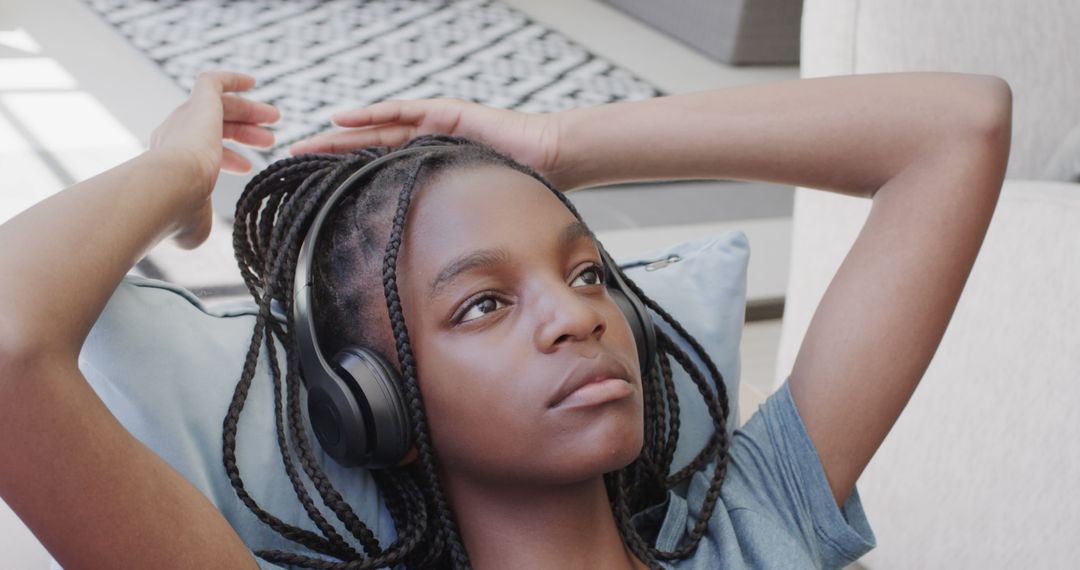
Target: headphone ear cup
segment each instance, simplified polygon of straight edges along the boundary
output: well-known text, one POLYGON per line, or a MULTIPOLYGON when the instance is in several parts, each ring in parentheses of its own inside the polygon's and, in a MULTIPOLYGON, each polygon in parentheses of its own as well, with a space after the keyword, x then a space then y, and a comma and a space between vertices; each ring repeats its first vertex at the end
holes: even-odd
POLYGON ((340 378, 328 379, 321 382, 311 382, 307 391, 307 404, 309 420, 316 437, 325 452, 346 467, 357 465, 366 453, 367 426, 359 405, 346 388, 346 382, 340 378))
POLYGON ((643 303, 632 291, 622 278, 618 267, 607 252, 601 247, 600 252, 605 271, 608 293, 617 304, 629 324, 636 343, 642 376, 646 374, 651 368, 657 352, 657 341, 653 321, 650 313, 643 303))
POLYGON ((326 453, 343 465, 349 467, 362 464, 370 449, 368 421, 369 414, 364 413, 366 402, 358 401, 350 385, 355 384, 354 380, 330 368, 323 368, 312 373, 306 370, 308 390, 307 403, 309 420, 316 437, 326 453))
POLYGON ((654 359, 656 342, 652 319, 648 312, 636 297, 619 289, 609 288, 609 294, 620 309, 627 321, 633 334, 639 358, 639 364, 643 375, 649 370, 654 359))
POLYGON ((376 353, 361 347, 346 347, 335 356, 323 379, 310 385, 308 392, 308 411, 313 430, 325 451, 343 466, 361 466, 369 468, 383 468, 397 465, 406 455, 411 444, 408 417, 396 372, 376 353))

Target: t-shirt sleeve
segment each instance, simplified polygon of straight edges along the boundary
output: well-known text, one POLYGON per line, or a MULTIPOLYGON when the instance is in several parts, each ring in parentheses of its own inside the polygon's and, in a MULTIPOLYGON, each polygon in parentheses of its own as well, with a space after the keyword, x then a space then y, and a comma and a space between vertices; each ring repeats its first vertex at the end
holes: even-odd
POLYGON ((768 533, 763 527, 773 526, 775 532, 788 533, 785 537, 776 536, 778 541, 794 540, 803 544, 807 554, 822 568, 839 568, 851 563, 874 547, 875 538, 864 513, 857 490, 853 489, 842 507, 838 507, 826 478, 822 464, 795 405, 786 381, 733 437, 722 494, 732 521, 745 523, 744 532, 768 533))
POLYGON ((255 560, 260 570, 280 570, 284 569, 284 567, 269 562, 255 556, 255 560))

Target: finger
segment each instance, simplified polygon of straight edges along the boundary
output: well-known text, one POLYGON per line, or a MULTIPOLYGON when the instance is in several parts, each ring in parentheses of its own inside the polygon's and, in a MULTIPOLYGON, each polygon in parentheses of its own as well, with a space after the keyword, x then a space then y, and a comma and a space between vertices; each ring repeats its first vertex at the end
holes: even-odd
POLYGON ((452 104, 451 100, 438 100, 384 101, 363 108, 340 112, 332 115, 332 120, 336 125, 344 127, 357 127, 390 123, 416 124, 422 121, 427 112, 436 104, 452 104))
POLYGON ((221 169, 225 171, 240 174, 248 173, 252 168, 250 161, 231 149, 225 148, 222 156, 221 169))
POLYGON ((331 119, 334 124, 344 127, 359 127, 397 121, 401 113, 401 101, 386 101, 362 108, 339 112, 332 115, 331 119))
POLYGON ((277 108, 269 104, 250 100, 242 97, 227 94, 222 96, 223 114, 224 120, 230 122, 257 124, 274 124, 280 119, 280 113, 277 108))
POLYGON ((341 154, 373 146, 381 146, 396 147, 413 138, 416 129, 410 126, 397 125, 386 127, 352 129, 328 133, 297 142, 290 146, 290 153, 295 155, 304 153, 321 152, 341 154))
POLYGON ((416 132, 415 128, 406 126, 394 126, 392 127, 374 127, 353 129, 329 133, 294 143, 292 150, 296 153, 307 152, 326 152, 342 154, 369 147, 381 146, 396 147, 414 137, 416 132))
POLYGON ((269 148, 273 146, 275 139, 273 132, 266 128, 244 123, 226 122, 223 126, 223 138, 235 141, 250 146, 258 148, 269 148))
POLYGON ((256 82, 255 78, 249 75, 237 72, 227 71, 212 71, 200 73, 196 78, 192 92, 194 94, 204 92, 219 94, 228 92, 245 91, 254 86, 256 82))

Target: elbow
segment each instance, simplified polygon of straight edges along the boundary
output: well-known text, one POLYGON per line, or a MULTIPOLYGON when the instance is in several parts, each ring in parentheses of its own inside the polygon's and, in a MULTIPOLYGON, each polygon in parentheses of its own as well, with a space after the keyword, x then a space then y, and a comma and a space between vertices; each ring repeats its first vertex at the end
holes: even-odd
POLYGON ((963 183, 956 186, 957 191, 966 191, 971 204, 984 204, 987 220, 991 216, 998 199, 1006 173, 1010 153, 1013 97, 1011 88, 1005 80, 997 76, 983 75, 973 75, 965 85, 968 89, 963 90, 958 122, 954 123, 955 136, 942 155, 950 166, 964 173, 963 183))
MULTIPOLYGON (((956 188, 986 188, 996 198, 1000 190, 1007 166, 1011 142, 1013 94, 1009 83, 998 76, 973 74, 943 73, 934 78, 937 82, 934 89, 925 89, 928 106, 923 118, 926 130, 920 135, 927 143, 911 155, 887 181, 913 170, 941 168, 943 172, 967 172, 967 183, 956 188), (976 175, 983 183, 976 183, 971 175, 976 175)), ((874 198, 886 182, 868 192, 874 198)))
POLYGON ((25 376, 35 363, 41 360, 42 347, 40 343, 34 341, 31 335, 14 319, 0 316, 0 386, 7 386, 16 379, 25 376))
POLYGON ((1013 96, 1009 83, 1000 77, 991 75, 971 75, 971 88, 961 103, 964 113, 962 132, 981 141, 991 143, 1002 149, 1007 159, 1011 136, 1013 96))
POLYGON ((1002 187, 1008 164, 1011 145, 1012 108, 1013 98, 1011 86, 1001 77, 984 75, 975 77, 979 84, 970 107, 967 131, 969 135, 967 139, 969 147, 980 160, 982 174, 987 177, 985 184, 974 184, 974 187, 987 189, 985 195, 987 204, 996 204, 1002 187))

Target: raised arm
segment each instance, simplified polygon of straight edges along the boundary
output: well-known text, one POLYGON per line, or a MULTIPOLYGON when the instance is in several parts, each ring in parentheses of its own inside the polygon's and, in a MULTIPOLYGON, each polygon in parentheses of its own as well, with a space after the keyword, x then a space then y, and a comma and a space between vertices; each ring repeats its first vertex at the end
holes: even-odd
POLYGON ((934 73, 918 73, 814 79, 715 92, 568 114, 564 139, 573 143, 559 151, 575 184, 646 178, 734 178, 780 182, 873 198, 870 216, 819 305, 800 348, 789 378, 793 398, 819 455, 836 501, 841 504, 907 403, 937 349, 974 262, 994 210, 1007 165, 1011 131, 1011 91, 1005 82, 995 77, 934 73), (606 145, 608 154, 583 152, 585 145, 606 145))
POLYGON ((797 80, 615 104, 548 115, 532 115, 495 110, 457 101, 386 102, 339 115, 338 124, 354 129, 327 134, 297 146, 298 150, 339 150, 380 139, 389 143, 418 134, 444 132, 481 138, 540 170, 564 189, 629 180, 707 178, 772 181, 873 198, 869 219, 818 307, 791 372, 790 386, 798 409, 820 456, 836 500, 843 502, 912 394, 938 346, 968 276, 990 220, 1004 176, 1011 135, 1011 90, 997 77, 943 73, 901 73, 797 80))
POLYGON ((250 168, 245 159, 222 148, 222 137, 262 146, 272 143, 272 135, 257 124, 277 120, 276 110, 225 93, 249 89, 255 81, 240 74, 216 73, 199 76, 190 99, 156 130, 149 152, 51 197, 0 226, 0 340, 0 494, 62 566, 85 568, 156 568, 255 567, 253 557, 220 513, 175 470, 131 436, 112 416, 87 383, 77 367, 78 353, 89 331, 121 278, 148 249, 170 235, 189 248, 206 240, 210 226, 210 194, 220 167, 241 171, 250 168))

